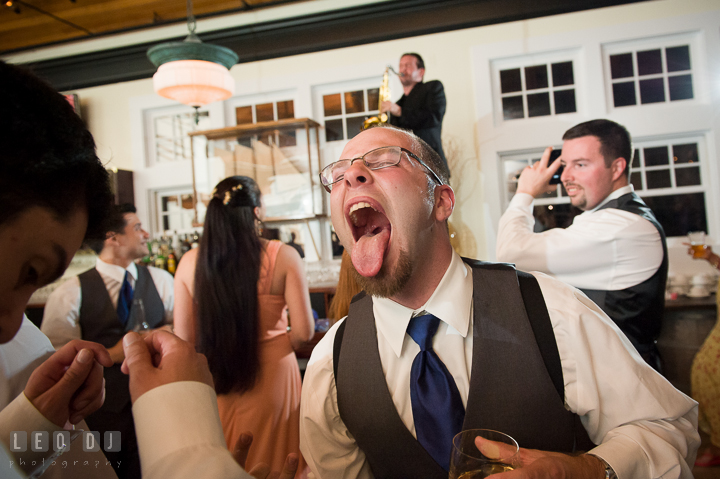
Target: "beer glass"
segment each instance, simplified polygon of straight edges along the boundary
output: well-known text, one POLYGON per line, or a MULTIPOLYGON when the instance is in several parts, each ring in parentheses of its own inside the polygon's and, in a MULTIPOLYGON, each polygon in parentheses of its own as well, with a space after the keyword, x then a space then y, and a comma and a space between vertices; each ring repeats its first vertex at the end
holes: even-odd
POLYGON ((460 432, 454 437, 449 474, 449 479, 482 479, 491 475, 513 470, 522 466, 521 465, 518 443, 509 435, 496 431, 484 429, 473 429, 460 432), (481 437, 480 448, 476 445, 475 439, 481 437))
POLYGON ((706 248, 707 248, 706 243, 705 232, 699 231, 701 232, 689 232, 688 237, 691 247, 693 251, 693 258, 700 259, 704 257, 704 253, 706 248))

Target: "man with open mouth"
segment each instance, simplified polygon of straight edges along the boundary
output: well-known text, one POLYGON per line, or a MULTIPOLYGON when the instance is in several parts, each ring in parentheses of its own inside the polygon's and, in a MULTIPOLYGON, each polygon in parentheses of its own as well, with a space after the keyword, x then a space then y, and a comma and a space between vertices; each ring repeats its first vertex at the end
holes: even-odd
POLYGON ((393 127, 376 127, 360 133, 346 145, 341 158, 321 171, 321 182, 330 194, 333 226, 349 254, 364 292, 354 298, 348 317, 334 326, 313 351, 304 380, 301 407, 301 449, 316 478, 410 477, 447 478, 453 435, 465 429, 485 428, 501 431, 515 438, 521 447, 522 468, 497 475, 498 479, 549 477, 692 478, 690 467, 698 450, 697 405, 648 367, 609 318, 579 291, 545 275, 518 272, 511 265, 486 263, 461 258, 451 248, 447 224, 456 200, 447 180, 450 174, 436 153, 412 133, 393 127))

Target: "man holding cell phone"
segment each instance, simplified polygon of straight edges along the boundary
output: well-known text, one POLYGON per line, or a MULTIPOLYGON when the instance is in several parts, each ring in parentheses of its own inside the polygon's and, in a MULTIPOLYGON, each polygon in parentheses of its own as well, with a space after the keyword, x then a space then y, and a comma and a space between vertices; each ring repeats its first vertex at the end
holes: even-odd
POLYGON ((517 191, 507 210, 500 219, 496 253, 498 261, 514 262, 522 270, 544 272, 580 289, 613 319, 647 363, 661 372, 661 362, 655 341, 659 335, 664 308, 664 296, 668 264, 665 234, 653 213, 635 193, 629 181, 632 150, 630 135, 623 126, 609 120, 600 119, 579 124, 565 132, 563 147, 558 161, 551 162, 552 148, 547 148, 540 161, 526 168, 519 177, 517 191), (552 177, 557 174, 572 204, 583 211, 568 228, 555 228, 539 233, 533 233, 534 218, 532 212, 533 199, 550 189, 552 177))

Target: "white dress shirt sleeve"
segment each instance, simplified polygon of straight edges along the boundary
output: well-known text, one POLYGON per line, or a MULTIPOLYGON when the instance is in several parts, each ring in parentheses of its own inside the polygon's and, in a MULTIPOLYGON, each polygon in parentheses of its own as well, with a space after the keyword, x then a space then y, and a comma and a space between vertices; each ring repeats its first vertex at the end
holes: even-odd
POLYGON ((136 400, 132 407, 140 456, 143 479, 163 479, 167 478, 180 479, 212 478, 235 479, 253 479, 235 461, 227 449, 218 413, 217 398, 213 389, 203 383, 190 381, 172 383, 158 387, 149 391, 136 400))
POLYGON ((521 193, 515 195, 499 222, 496 255, 498 261, 515 263, 519 270, 544 272, 578 288, 605 290, 620 290, 636 285, 650 278, 657 270, 663 259, 661 238, 656 228, 647 220, 636 214, 613 208, 583 213, 575 218, 572 225, 566 228, 553 228, 540 233, 534 233, 533 199, 531 195, 521 193))
POLYGON ((341 419, 337 405, 337 394, 333 370, 333 345, 336 332, 343 319, 335 324, 315 347, 308 363, 303 382, 300 410, 300 449, 315 478, 360 479, 370 479, 374 477, 367 462, 365 454, 359 447, 341 419))
POLYGON ((620 479, 665 478, 693 479, 691 469, 700 441, 697 431, 697 403, 677 390, 663 377, 646 364, 613 322, 590 300, 580 291, 546 275, 535 273, 542 290, 554 330, 562 365, 567 407, 581 417, 582 422, 592 441, 599 445, 590 452, 608 461, 620 479))
POLYGON ((162 300, 165 312, 164 324, 173 324, 174 298, 174 278, 170 273, 164 270, 150 266, 148 269, 161 299, 162 300))
POLYGON ((67 280, 55 289, 48 299, 44 309, 43 319, 41 325, 41 330, 50 340, 53 346, 58 349, 74 339, 82 339, 82 333, 79 321, 79 316, 81 301, 81 293, 80 282, 76 276, 67 280))

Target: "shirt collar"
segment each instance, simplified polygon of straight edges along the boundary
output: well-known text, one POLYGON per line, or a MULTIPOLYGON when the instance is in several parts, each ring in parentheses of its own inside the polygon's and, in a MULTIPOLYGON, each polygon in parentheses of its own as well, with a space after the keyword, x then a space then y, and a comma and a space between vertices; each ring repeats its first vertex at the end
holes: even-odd
POLYGON ((618 198, 626 194, 634 192, 634 188, 632 184, 630 184, 615 190, 612 192, 597 206, 591 210, 586 213, 590 213, 594 212, 610 201, 618 198))
POLYGON ((136 264, 132 261, 127 268, 122 268, 121 266, 112 264, 105 262, 98 258, 96 264, 96 268, 102 275, 107 276, 121 283, 124 281, 125 273, 127 270, 136 282, 137 281, 138 273, 136 264))
POLYGON ((390 299, 373 297, 373 309, 378 330, 385 338, 397 356, 400 356, 405 335, 410 319, 417 313, 424 311, 437 317, 448 325, 447 334, 459 334, 464 338, 468 332, 472 302, 472 290, 473 286, 471 269, 464 263, 458 254, 453 251, 451 262, 438 286, 426 303, 418 309, 414 310, 401 305, 390 299))

